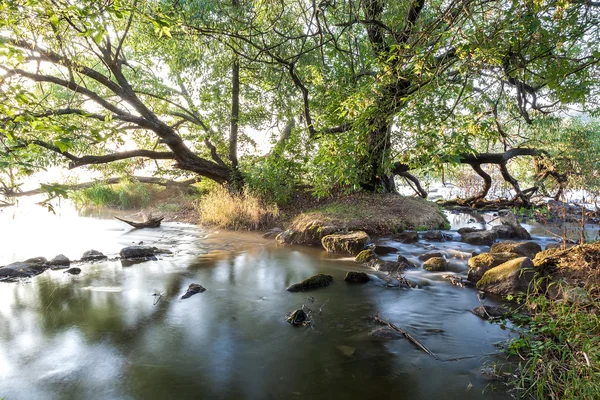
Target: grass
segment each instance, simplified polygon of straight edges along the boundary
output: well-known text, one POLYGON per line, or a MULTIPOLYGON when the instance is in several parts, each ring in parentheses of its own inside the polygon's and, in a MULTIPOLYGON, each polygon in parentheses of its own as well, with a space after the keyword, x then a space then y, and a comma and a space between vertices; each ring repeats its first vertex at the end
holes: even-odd
MULTIPOLYGON (((556 301, 551 299, 545 294, 530 293, 521 299, 523 309, 528 311, 526 315, 514 318, 513 322, 516 326, 520 336, 510 341, 505 348, 506 353, 519 358, 518 371, 510 382, 515 389, 517 398, 550 399, 600 399, 600 304, 597 297, 597 287, 589 286, 584 290, 587 292, 586 301, 572 302, 562 300, 556 301)), ((564 287, 560 290, 569 289, 564 287)))
POLYGON ((79 205, 92 205, 100 207, 106 207, 124 209, 137 209, 145 207, 149 204, 154 190, 150 186, 136 182, 124 181, 114 185, 98 184, 74 193, 70 197, 79 205))
POLYGON ((200 214, 200 223, 204 225, 210 225, 233 229, 265 229, 270 227, 276 220, 279 215, 279 208, 275 205, 264 205, 262 201, 256 196, 246 192, 242 194, 232 195, 223 187, 218 187, 204 195, 198 202, 198 207, 200 214))

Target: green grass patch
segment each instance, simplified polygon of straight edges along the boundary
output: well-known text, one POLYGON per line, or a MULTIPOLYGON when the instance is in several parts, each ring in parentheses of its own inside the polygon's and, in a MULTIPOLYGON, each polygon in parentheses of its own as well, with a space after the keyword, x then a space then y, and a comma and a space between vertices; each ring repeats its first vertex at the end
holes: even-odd
POLYGON ((77 205, 87 206, 91 205, 99 207, 103 207, 123 209, 136 209, 143 208, 149 205, 152 195, 156 190, 148 185, 130 181, 125 181, 112 185, 108 185, 100 183, 74 193, 70 196, 77 205))

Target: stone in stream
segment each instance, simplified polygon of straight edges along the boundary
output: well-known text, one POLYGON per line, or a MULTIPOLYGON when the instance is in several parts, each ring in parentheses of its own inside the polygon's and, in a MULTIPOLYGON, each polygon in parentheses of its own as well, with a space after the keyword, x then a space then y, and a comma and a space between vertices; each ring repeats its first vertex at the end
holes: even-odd
POLYGON ((520 257, 508 261, 487 271, 477 283, 477 288, 486 292, 504 296, 527 291, 530 283, 533 277, 533 269, 534 265, 531 259, 527 257, 520 257))
POLYGON ((449 235, 445 234, 438 230, 436 231, 428 231, 423 233, 423 239, 431 241, 445 241, 450 240, 453 238, 449 235))
POLYGON ((333 283, 333 278, 331 275, 321 274, 317 274, 306 279, 301 282, 290 285, 286 290, 292 292, 297 292, 324 287, 328 286, 333 283))
POLYGON ((30 258, 22 262, 29 264, 44 265, 48 263, 48 260, 44 257, 32 257, 34 258, 30 258))
POLYGON ((377 257, 376 256, 375 252, 371 249, 367 249, 362 251, 355 257, 355 262, 362 264, 368 262, 373 259, 377 257))
POLYGON ((370 278, 366 273, 362 272, 348 271, 344 279, 344 281, 354 283, 365 283, 371 280, 370 279, 370 278))
POLYGON ((392 261, 386 261, 378 259, 373 259, 367 263, 367 266, 377 271, 388 272, 399 272, 404 270, 407 268, 411 267, 411 265, 402 262, 392 261))
POLYGON ((150 246, 138 245, 129 246, 121 249, 120 253, 120 257, 125 259, 132 258, 140 258, 153 257, 156 253, 157 248, 150 246))
POLYGON ((286 316, 286 321, 292 325, 294 326, 298 326, 303 324, 304 322, 308 320, 308 315, 301 309, 297 309, 286 316))
POLYGON ((514 230, 516 238, 526 240, 530 240, 531 236, 527 230, 521 226, 515 215, 511 212, 508 212, 500 217, 500 224, 511 227, 514 230))
POLYGON ((472 313, 483 319, 496 319, 501 317, 509 311, 505 307, 492 305, 482 305, 471 310, 472 313))
POLYGON ((8 265, 4 267, 0 268, 0 279, 7 280, 11 280, 21 278, 29 278, 40 274, 48 268, 47 264, 37 262, 16 262, 8 265))
POLYGON ((422 254, 417 258, 422 261, 426 261, 431 258, 438 257, 443 257, 444 255, 443 253, 439 252, 429 252, 427 253, 422 254))
POLYGON ((423 269, 434 272, 442 271, 446 271, 448 267, 448 263, 445 258, 441 257, 433 257, 425 261, 423 265, 423 269))
POLYGON ((506 225, 496 225, 491 228, 492 231, 495 231, 500 239, 506 239, 517 238, 517 234, 515 230, 510 226, 506 225))
POLYGON ((82 270, 81 269, 76 267, 72 267, 65 271, 64 273, 68 273, 74 275, 78 275, 80 274, 82 270))
POLYGON ((393 235, 392 237, 393 239, 402 243, 409 244, 413 243, 418 242, 419 238, 418 232, 410 231, 407 231, 399 233, 393 235))
POLYGON ((191 284, 190 284, 186 292, 181 298, 182 299, 186 299, 198 293, 201 293, 207 290, 202 286, 198 284, 193 283, 191 284))
POLYGON ((477 283, 487 271, 509 260, 520 257, 518 254, 506 252, 499 253, 484 253, 470 258, 468 262, 469 269, 467 274, 467 278, 470 282, 477 283))
POLYGON ((321 239, 321 244, 328 252, 345 254, 356 255, 362 251, 370 241, 370 237, 363 231, 353 231, 355 232, 333 234, 325 236, 321 239))
POLYGON ((486 229, 474 227, 464 227, 459 229, 458 229, 457 233, 461 235, 468 233, 470 233, 483 231, 486 229))
POLYGON ((81 261, 94 261, 103 260, 107 259, 107 256, 100 252, 92 249, 85 252, 83 254, 81 258, 81 261))
POLYGON ((476 245, 484 245, 491 246, 498 238, 498 233, 492 230, 484 230, 486 231, 481 231, 466 233, 461 236, 461 240, 469 244, 476 245))
POLYGON ((65 268, 69 266, 71 262, 69 258, 62 254, 59 254, 49 261, 49 265, 53 268, 51 269, 56 269, 65 268))
POLYGON ((373 249, 374 253, 378 255, 384 255, 392 253, 397 253, 398 249, 394 247, 381 245, 375 245, 373 249))
POLYGON ((540 245, 534 242, 526 242, 508 241, 509 240, 494 244, 491 248, 490 253, 496 253, 505 252, 514 253, 526 257, 533 259, 537 253, 541 252, 542 250, 540 245))

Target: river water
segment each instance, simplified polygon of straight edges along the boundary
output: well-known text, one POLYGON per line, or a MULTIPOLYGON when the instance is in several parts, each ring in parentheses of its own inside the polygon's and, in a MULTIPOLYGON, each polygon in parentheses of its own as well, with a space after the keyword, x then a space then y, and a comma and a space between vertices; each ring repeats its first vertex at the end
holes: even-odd
MULTIPOLYGON (((17 399, 322 399, 510 399, 503 386, 480 372, 484 364, 498 361, 496 342, 507 340, 511 331, 477 318, 469 310, 481 304, 475 289, 455 287, 442 279, 442 274, 415 269, 405 275, 419 287, 415 289, 388 288, 380 278, 364 285, 352 285, 342 281, 347 271, 363 269, 348 258, 330 255, 319 249, 279 245, 254 233, 208 231, 188 224, 165 223, 158 229, 133 230, 106 213, 82 215, 66 204, 54 215, 39 207, 8 208, 0 211, 0 265, 36 256, 52 257, 60 252, 75 260, 86 250, 94 248, 114 257, 122 247, 138 242, 172 250, 174 255, 125 267, 117 260, 79 266, 84 271, 76 277, 60 271, 48 271, 23 283, 0 283, 0 398, 17 399), (437 356, 431 357, 406 340, 382 341, 368 335, 377 326, 368 318, 376 314, 410 333, 437 356), (307 293, 288 293, 284 288, 316 273, 326 273, 334 276, 334 285, 307 293), (315 310, 312 327, 293 327, 284 320, 287 313, 303 306, 315 310), (199 283, 209 290, 182 301, 181 297, 190 283, 199 283)), ((451 255, 450 270, 457 275, 466 275, 466 260, 471 252, 487 249, 454 241, 437 243, 423 241, 411 246, 383 240, 411 259, 436 246, 451 255)), ((470 223, 468 215, 448 215, 454 230, 470 223)))

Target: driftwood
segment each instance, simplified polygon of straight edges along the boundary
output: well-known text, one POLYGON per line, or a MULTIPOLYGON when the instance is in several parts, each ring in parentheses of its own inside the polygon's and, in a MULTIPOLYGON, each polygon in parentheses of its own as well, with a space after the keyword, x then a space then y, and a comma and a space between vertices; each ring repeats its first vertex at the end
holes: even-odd
POLYGON ((159 227, 164 217, 150 218, 147 220, 143 222, 136 222, 123 219, 115 216, 115 219, 119 220, 128 224, 138 229, 145 228, 155 228, 159 227))
POLYGON ((437 359, 437 357, 428 349, 421 343, 411 335, 407 332, 399 328, 392 323, 388 321, 382 320, 378 315, 374 315, 373 320, 377 323, 387 326, 393 330, 403 335, 412 343, 418 348, 429 355, 437 359))

